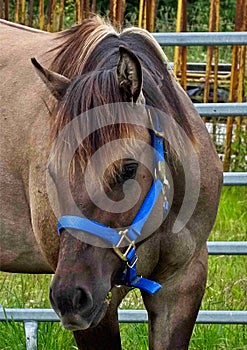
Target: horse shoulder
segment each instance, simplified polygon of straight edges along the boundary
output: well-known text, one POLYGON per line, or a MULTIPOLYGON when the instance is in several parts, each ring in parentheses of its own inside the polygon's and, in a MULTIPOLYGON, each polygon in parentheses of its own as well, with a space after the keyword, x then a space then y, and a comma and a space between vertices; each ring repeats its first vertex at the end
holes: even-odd
POLYGON ((0 176, 1 186, 1 268, 8 271, 25 272, 47 272, 52 270, 45 261, 33 232, 30 203, 30 197, 32 190, 29 177, 30 173, 31 159, 36 157, 37 149, 30 143, 34 130, 38 128, 41 136, 47 135, 48 111, 43 100, 47 98, 48 94, 36 74, 29 59, 35 55, 42 56, 53 45, 52 41, 53 35, 46 33, 25 30, 0 22, 1 42, 0 69, 0 76, 1 84, 0 88, 1 102, 0 106, 1 126, 0 148, 1 152, 0 164, 1 168, 0 176))

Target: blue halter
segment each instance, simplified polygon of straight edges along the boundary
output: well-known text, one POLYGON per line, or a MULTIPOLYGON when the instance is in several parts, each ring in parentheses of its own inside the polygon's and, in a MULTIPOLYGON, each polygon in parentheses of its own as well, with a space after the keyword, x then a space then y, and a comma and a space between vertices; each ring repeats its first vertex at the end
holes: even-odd
POLYGON ((155 126, 151 132, 152 146, 155 150, 155 178, 136 216, 128 229, 121 231, 106 226, 102 224, 89 219, 76 216, 62 216, 58 221, 58 234, 60 235, 63 229, 71 229, 79 231, 83 231, 93 235, 111 244, 114 251, 120 258, 122 260, 126 262, 126 266, 120 279, 119 284, 134 288, 138 288, 143 291, 153 294, 160 290, 162 286, 158 283, 142 277, 136 274, 136 263, 138 259, 135 248, 135 242, 141 235, 142 229, 153 209, 158 199, 161 192, 164 194, 164 211, 167 212, 169 207, 165 194, 165 188, 168 184, 167 180, 165 176, 164 167, 165 163, 164 154, 163 138, 161 132, 162 130, 158 124, 158 120, 156 117, 155 126), (128 247, 124 253, 120 249, 121 243, 127 243, 128 247))

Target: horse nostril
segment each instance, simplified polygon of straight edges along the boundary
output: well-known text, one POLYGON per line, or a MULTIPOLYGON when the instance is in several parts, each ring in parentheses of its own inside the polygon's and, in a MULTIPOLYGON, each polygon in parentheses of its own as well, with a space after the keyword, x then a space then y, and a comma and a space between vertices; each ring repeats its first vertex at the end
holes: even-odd
POLYGON ((72 303, 74 310, 80 310, 84 312, 82 313, 85 313, 90 310, 93 306, 93 300, 91 294, 90 294, 86 291, 83 289, 79 287, 78 287, 76 288, 75 288, 72 299, 72 303))
POLYGON ((58 286, 53 283, 50 289, 50 301, 52 306, 58 315, 62 316, 66 314, 75 313, 85 314, 92 310, 93 306, 93 299, 91 293, 85 289, 78 287, 73 287, 65 289, 58 288, 58 286))

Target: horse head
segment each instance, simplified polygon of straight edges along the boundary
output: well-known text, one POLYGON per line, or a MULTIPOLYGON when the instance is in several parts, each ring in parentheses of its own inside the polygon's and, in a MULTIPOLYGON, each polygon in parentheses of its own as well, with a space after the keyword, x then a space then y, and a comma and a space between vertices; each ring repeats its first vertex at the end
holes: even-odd
MULTIPOLYGON (((61 120, 70 115, 71 122, 66 124, 67 134, 62 136, 58 135, 56 141, 54 155, 48 166, 48 174, 54 186, 59 205, 57 216, 68 215, 82 217, 87 221, 80 231, 76 226, 71 230, 60 230, 60 248, 57 267, 50 291, 50 298, 52 305, 62 320, 64 327, 74 330, 87 328, 98 324, 104 315, 109 303, 109 293, 115 285, 122 284, 121 276, 126 268, 125 246, 135 247, 135 239, 121 237, 121 232, 126 232, 135 218, 149 191, 153 181, 154 171, 150 132, 147 127, 150 122, 145 103, 142 89, 143 83, 143 70, 139 60, 131 50, 120 45, 118 62, 112 69, 100 70, 79 75, 73 80, 43 67, 34 58, 32 61, 39 75, 58 101, 55 118, 61 120), (116 248, 115 242, 108 239, 109 232, 96 237, 94 232, 87 232, 88 222, 96 223, 104 228, 112 228, 121 241, 116 248), (72 156, 65 146, 65 144, 73 149, 72 156)), ((145 219, 145 226, 141 236, 143 240, 160 222, 159 217, 163 217, 162 210, 152 216, 150 209, 150 217, 145 219)), ((160 202, 159 191, 154 187, 157 199, 153 203, 160 202)))

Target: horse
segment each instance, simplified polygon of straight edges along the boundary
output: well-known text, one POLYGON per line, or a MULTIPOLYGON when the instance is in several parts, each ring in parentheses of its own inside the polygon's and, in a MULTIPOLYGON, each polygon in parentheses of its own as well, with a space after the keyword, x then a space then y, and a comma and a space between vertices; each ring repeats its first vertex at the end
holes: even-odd
POLYGON ((48 33, 0 20, 1 48, 0 65, 1 87, 1 236, 1 250, 0 265, 2 271, 22 273, 54 273, 50 289, 50 300, 64 327, 73 332, 79 349, 116 350, 121 348, 117 307, 130 290, 139 287, 148 316, 149 350, 188 349, 191 336, 206 285, 208 256, 206 242, 215 221, 222 183, 221 164, 204 124, 189 98, 177 81, 162 49, 150 33, 143 29, 132 27, 118 31, 105 20, 96 15, 61 33, 48 33))

